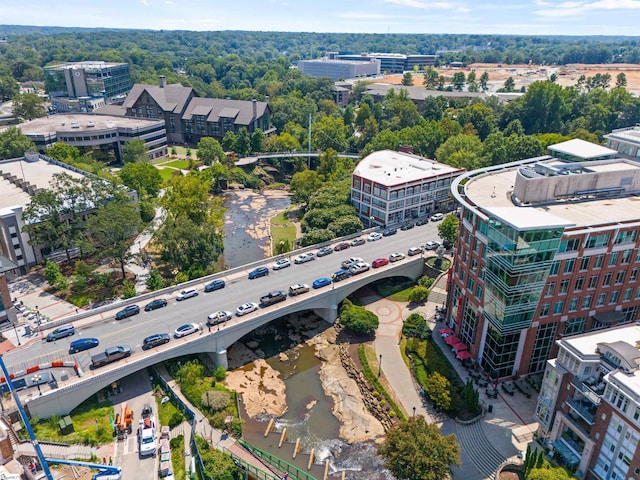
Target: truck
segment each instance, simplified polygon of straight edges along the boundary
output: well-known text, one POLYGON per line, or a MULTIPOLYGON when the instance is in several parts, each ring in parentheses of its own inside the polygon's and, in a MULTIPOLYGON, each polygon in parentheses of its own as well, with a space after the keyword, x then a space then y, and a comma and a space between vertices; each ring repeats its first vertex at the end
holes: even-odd
POLYGON ((155 457, 157 448, 156 441, 156 426, 154 417, 152 415, 152 411, 150 406, 146 405, 145 406, 142 411, 142 417, 140 420, 138 430, 139 452, 140 457, 152 456, 155 457))
POLYGON ((269 306, 278 303, 287 299, 287 292, 279 290, 277 290, 268 293, 260 298, 260 302, 264 307, 269 306))
POLYGON ((131 354, 131 347, 127 345, 123 345, 119 346, 115 346, 107 348, 104 352, 95 355, 91 357, 91 364, 92 368, 98 368, 108 364, 130 356, 131 354))

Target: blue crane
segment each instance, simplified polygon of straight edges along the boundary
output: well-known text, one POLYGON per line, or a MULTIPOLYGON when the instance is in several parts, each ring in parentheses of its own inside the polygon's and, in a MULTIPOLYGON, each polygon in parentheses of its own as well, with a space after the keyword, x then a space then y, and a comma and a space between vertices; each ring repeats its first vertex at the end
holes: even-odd
POLYGON ((93 476, 91 480, 121 480, 122 476, 122 470, 120 467, 108 465, 72 460, 66 460, 50 458, 45 458, 46 463, 54 463, 63 465, 67 465, 85 467, 98 470, 98 473, 93 476))

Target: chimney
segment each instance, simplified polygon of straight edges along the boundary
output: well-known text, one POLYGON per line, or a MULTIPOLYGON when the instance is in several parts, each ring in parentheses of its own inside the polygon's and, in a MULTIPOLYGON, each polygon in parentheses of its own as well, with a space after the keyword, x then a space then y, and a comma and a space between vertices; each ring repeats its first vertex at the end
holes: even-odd
POLYGON ((255 120, 257 117, 257 103, 256 99, 253 99, 252 101, 253 111, 253 115, 252 120, 255 120))
POLYGON ((160 88, 164 88, 166 85, 166 76, 162 75, 161 75, 158 77, 159 81, 159 86, 160 88))

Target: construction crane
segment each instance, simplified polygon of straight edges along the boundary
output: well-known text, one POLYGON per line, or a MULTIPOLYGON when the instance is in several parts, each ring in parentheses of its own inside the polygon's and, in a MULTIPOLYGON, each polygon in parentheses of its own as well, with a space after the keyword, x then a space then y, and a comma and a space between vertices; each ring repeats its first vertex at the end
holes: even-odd
POLYGON ((98 473, 93 476, 91 480, 121 480, 122 476, 122 469, 119 467, 108 465, 91 463, 82 461, 68 460, 49 458, 45 458, 45 462, 73 466, 85 467, 98 470, 98 473))

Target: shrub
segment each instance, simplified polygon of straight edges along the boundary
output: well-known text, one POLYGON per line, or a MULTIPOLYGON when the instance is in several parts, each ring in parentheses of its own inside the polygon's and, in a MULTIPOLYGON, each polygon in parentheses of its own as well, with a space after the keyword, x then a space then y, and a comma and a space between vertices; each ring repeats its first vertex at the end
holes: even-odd
POLYGON ((450 381, 438 372, 435 372, 428 376, 424 386, 426 392, 433 401, 436 406, 437 407, 443 410, 449 410, 451 406, 450 381))
POLYGON ((77 276, 74 280, 72 286, 72 291, 76 293, 81 293, 85 291, 86 291, 88 285, 88 281, 86 277, 84 276, 77 276))
POLYGON ((179 435, 174 438, 170 439, 170 445, 171 449, 183 449, 184 447, 184 437, 181 433, 181 435, 179 435))
POLYGON ((57 282, 58 278, 62 276, 59 267, 56 263, 51 261, 47 261, 45 268, 44 275, 45 280, 51 285, 53 285, 57 282))
POLYGON ((419 303, 427 299, 429 295, 429 289, 419 285, 414 287, 409 294, 409 301, 412 303, 419 303))
POLYGON ((224 380, 225 380, 227 373, 226 369, 222 366, 218 366, 214 371, 214 376, 215 380, 220 382, 224 380))
POLYGON ((434 284, 435 280, 436 279, 426 276, 422 276, 418 281, 418 285, 419 285, 428 289, 434 284))
POLYGON ((152 270, 149 275, 148 279, 146 281, 146 285, 149 290, 152 291, 158 290, 164 287, 164 281, 160 274, 156 270, 152 270))
POLYGON ((135 286, 132 282, 125 280, 123 283, 123 290, 122 297, 125 299, 132 298, 136 296, 136 293, 135 286))
POLYGON ((95 281, 100 285, 105 288, 109 288, 113 286, 114 283, 110 273, 102 273, 95 275, 95 281))
POLYGON ((413 337, 417 337, 423 340, 425 340, 430 337, 431 331, 424 318, 421 314, 413 313, 403 322, 402 334, 406 337, 410 338, 413 337))
POLYGON ((344 300, 340 315, 340 322, 345 326, 356 332, 366 334, 371 334, 378 328, 379 320, 377 316, 372 312, 366 310, 365 308, 355 305, 347 299, 344 300))
POLYGON ((219 411, 223 410, 228 407, 231 402, 231 397, 229 393, 222 391, 210 390, 202 394, 201 401, 202 406, 206 407, 213 411, 219 411))

